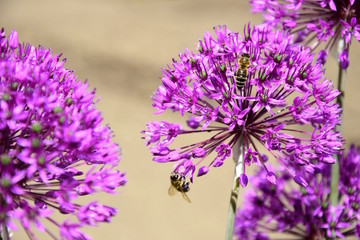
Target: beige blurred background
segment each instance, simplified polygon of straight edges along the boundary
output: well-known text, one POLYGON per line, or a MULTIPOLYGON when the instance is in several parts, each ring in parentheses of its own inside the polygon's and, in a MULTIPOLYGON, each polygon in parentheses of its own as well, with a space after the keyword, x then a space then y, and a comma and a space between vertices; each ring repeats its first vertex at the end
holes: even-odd
MULTIPOLYGON (((205 31, 212 30, 213 26, 225 24, 232 30, 242 32, 245 23, 261 23, 261 15, 251 15, 248 0, 226 0, 222 1, 208 0, 157 0, 153 1, 139 0, 65 0, 61 1, 41 0, 32 1, 18 0, 0 0, 0 26, 4 27, 7 34, 13 29, 17 30, 20 41, 27 41, 36 46, 40 44, 52 49, 57 53, 62 52, 67 59, 66 67, 74 70, 80 80, 88 79, 92 88, 97 88, 97 96, 102 96, 98 106, 102 112, 106 123, 110 124, 115 134, 114 140, 120 144, 123 154, 119 169, 127 172, 128 185, 115 195, 96 195, 97 200, 118 208, 118 214, 110 224, 102 224, 95 228, 85 229, 94 239, 137 239, 177 240, 190 239, 223 239, 225 234, 225 225, 234 164, 230 159, 220 168, 214 169, 206 176, 195 181, 189 194, 193 203, 189 204, 179 196, 169 197, 167 192, 172 164, 159 164, 151 161, 151 156, 139 132, 145 128, 145 122, 162 119, 175 122, 179 118, 177 114, 153 115, 154 110, 151 105, 150 96, 159 84, 160 68, 170 63, 173 57, 186 48, 195 49, 197 41, 205 31)), ((360 75, 360 51, 359 44, 354 40, 350 56, 351 62, 346 85, 344 131, 347 141, 360 143, 360 131, 359 127, 360 115, 359 103, 360 75)), ((334 80, 337 74, 335 62, 329 62, 327 75, 334 80)), ((25 239, 23 232, 14 235, 14 240, 25 239)))

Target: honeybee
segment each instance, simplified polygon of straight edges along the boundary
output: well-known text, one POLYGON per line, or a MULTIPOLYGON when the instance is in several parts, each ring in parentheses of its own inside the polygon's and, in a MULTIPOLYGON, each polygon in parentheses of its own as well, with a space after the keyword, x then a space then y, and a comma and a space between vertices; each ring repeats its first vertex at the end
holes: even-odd
POLYGON ((179 174, 174 172, 172 172, 170 176, 170 182, 171 182, 170 186, 168 190, 168 194, 171 196, 173 196, 178 192, 180 192, 182 195, 183 199, 190 203, 191 203, 191 201, 189 197, 187 196, 186 191, 187 193, 190 189, 189 184, 190 183, 185 181, 185 176, 179 174))
POLYGON ((248 68, 250 64, 250 55, 247 53, 243 53, 239 59, 238 60, 238 64, 239 66, 235 73, 235 75, 236 85, 239 90, 242 90, 245 85, 246 82, 248 77, 248 68))

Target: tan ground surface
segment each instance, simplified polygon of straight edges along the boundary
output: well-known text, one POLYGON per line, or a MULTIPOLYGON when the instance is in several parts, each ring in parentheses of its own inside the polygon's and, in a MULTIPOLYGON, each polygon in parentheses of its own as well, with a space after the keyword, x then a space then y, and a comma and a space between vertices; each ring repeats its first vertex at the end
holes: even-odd
MULTIPOLYGON (((63 52, 68 61, 66 66, 74 70, 80 79, 88 79, 92 87, 97 88, 97 93, 101 100, 98 106, 102 111, 106 122, 110 124, 116 135, 115 139, 123 148, 123 159, 119 169, 127 172, 128 183, 119 195, 105 196, 97 196, 99 200, 118 208, 119 213, 111 224, 103 224, 87 231, 95 239, 156 239, 161 240, 174 239, 223 239, 228 205, 229 189, 232 181, 233 165, 230 160, 222 167, 213 171, 207 176, 196 181, 189 195, 194 203, 188 204, 178 196, 172 198, 166 195, 169 184, 168 178, 173 166, 153 163, 149 152, 140 138, 140 131, 144 129, 145 123, 153 119, 165 119, 176 122, 177 115, 169 114, 161 117, 152 115, 153 111, 149 97, 159 84, 160 67, 166 65, 186 47, 194 49, 198 40, 204 32, 219 24, 227 24, 230 29, 242 32, 245 22, 260 23, 260 16, 250 15, 247 1, 243 0, 234 1, 166 0, 149 1, 143 0, 113 0, 101 1, 89 0, 37 1, 0 0, 0 26, 5 27, 7 34, 13 29, 17 30, 21 41, 27 40, 34 45, 42 44, 58 53, 63 52)), ((344 134, 348 142, 360 142, 360 130, 358 126, 360 119, 359 99, 360 77, 360 49, 354 40, 351 56, 351 61, 346 88, 344 134)), ((336 74, 336 65, 330 62, 327 75, 335 80, 336 74)), ((17 233, 13 240, 25 239, 23 233, 17 233)))

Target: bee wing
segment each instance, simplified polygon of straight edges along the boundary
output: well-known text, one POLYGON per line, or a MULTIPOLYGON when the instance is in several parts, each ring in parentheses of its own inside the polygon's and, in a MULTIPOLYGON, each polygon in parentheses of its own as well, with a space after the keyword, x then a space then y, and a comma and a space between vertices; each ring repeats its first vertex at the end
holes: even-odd
POLYGON ((190 203, 191 203, 191 201, 189 197, 188 197, 186 193, 182 192, 181 191, 183 199, 190 203))
POLYGON ((172 184, 171 184, 168 190, 168 195, 170 196, 174 196, 177 192, 177 191, 172 184))

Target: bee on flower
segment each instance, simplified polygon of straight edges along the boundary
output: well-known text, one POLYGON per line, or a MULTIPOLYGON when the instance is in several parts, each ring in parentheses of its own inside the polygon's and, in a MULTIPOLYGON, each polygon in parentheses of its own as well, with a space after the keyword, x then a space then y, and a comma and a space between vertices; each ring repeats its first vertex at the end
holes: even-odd
MULTIPOLYGON (((201 176, 207 174, 211 168, 220 167, 230 155, 240 148, 245 157, 244 161, 238 162, 244 170, 253 163, 267 171, 266 178, 273 183, 277 183, 274 172, 270 170, 265 154, 269 153, 281 165, 286 168, 292 178, 300 185, 307 186, 303 171, 300 172, 296 169, 306 169, 305 174, 313 174, 325 165, 335 162, 333 155, 341 151, 343 140, 339 133, 333 129, 340 121, 341 109, 333 101, 340 93, 332 87, 332 83, 324 78, 321 64, 313 63, 313 54, 308 49, 292 45, 292 37, 283 31, 274 31, 264 28, 251 28, 249 24, 244 29, 244 35, 230 31, 226 26, 215 27, 215 35, 206 32, 203 39, 199 40, 196 53, 186 49, 177 60, 173 59, 171 66, 162 70, 161 84, 152 97, 153 105, 158 115, 168 109, 186 117, 187 128, 178 123, 160 121, 147 123, 143 135, 145 142, 149 146, 155 162, 164 163, 174 163, 174 172, 193 181, 194 175, 201 176), (174 142, 183 135, 193 135, 206 132, 206 138, 198 142, 190 142, 186 146, 172 147, 174 142), (261 145, 267 148, 266 152, 258 151, 261 145), (240 75, 239 69, 247 70, 240 75), (239 87, 239 76, 241 76, 241 87, 239 87), (238 61, 243 56, 244 60, 238 61)), ((238 176, 241 185, 245 187, 248 181, 245 171, 238 176)))

